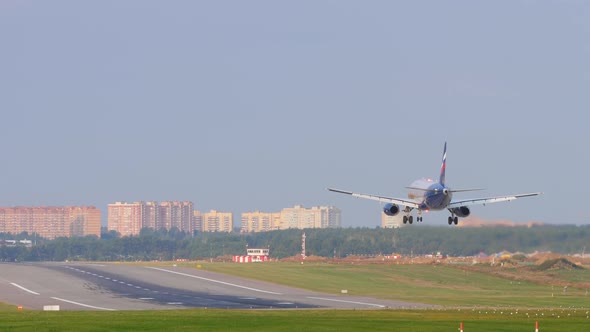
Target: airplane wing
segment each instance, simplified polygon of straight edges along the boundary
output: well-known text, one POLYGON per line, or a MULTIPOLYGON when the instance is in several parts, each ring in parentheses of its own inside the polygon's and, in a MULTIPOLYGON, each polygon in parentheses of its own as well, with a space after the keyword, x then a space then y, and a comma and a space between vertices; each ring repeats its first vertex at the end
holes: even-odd
POLYGON ((326 188, 330 191, 338 193, 352 195, 350 196, 361 198, 373 200, 381 202, 391 203, 403 206, 412 208, 417 209, 419 208, 419 204, 413 201, 401 199, 387 197, 374 195, 363 194, 340 190, 331 188, 326 188))
POLYGON ((531 193, 514 195, 493 197, 487 198, 470 199, 455 201, 451 202, 447 207, 448 209, 455 208, 462 206, 477 205, 484 205, 490 203, 509 201, 514 200, 519 198, 535 196, 542 194, 542 192, 537 192, 535 193, 531 193))

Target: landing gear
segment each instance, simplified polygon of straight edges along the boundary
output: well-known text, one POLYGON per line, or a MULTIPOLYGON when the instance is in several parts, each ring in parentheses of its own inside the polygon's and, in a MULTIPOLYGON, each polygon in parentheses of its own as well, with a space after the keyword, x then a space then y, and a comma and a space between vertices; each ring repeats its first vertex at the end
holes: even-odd
MULTIPOLYGON (((405 225, 407 223, 412 224, 414 220, 412 215, 410 215, 411 211, 411 208, 406 208, 405 211, 405 215, 404 215, 402 220, 405 225)), ((418 215, 416 218, 416 222, 422 222, 423 220, 423 218, 421 214, 423 212, 420 210, 418 210, 418 215)))
POLYGON ((454 223, 456 226, 458 223, 458 217, 454 216, 453 218, 453 216, 449 216, 448 219, 448 224, 451 225, 454 223))
MULTIPOLYGON (((410 215, 412 208, 408 207, 405 207, 404 211, 405 215, 404 215, 402 220, 405 225, 407 223, 412 224, 413 222, 413 216, 410 215)), ((418 221, 418 218, 417 219, 418 221)))
POLYGON ((418 215, 416 219, 417 222, 422 222, 423 218, 422 220, 422 214, 421 216, 422 211, 420 210, 418 210, 418 215))
POLYGON ((409 215, 411 216, 403 216, 403 223, 405 224, 407 223, 412 224, 413 222, 413 216, 409 215))

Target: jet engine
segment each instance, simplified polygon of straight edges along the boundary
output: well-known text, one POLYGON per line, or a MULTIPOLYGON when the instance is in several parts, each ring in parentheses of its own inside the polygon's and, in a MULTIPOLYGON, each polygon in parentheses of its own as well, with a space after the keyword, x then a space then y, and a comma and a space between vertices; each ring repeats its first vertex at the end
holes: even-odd
POLYGON ((451 209, 451 212, 455 215, 459 217, 466 217, 470 215, 470 210, 469 208, 465 206, 461 206, 461 207, 451 209))
POLYGON ((390 203, 386 203, 383 209, 383 211, 384 213, 389 216, 394 216, 398 214, 399 212, 399 208, 397 205, 390 203))

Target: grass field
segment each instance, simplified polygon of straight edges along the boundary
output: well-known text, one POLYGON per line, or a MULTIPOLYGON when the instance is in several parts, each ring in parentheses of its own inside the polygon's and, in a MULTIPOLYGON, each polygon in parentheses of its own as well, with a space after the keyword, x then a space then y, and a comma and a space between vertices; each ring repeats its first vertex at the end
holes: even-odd
MULTIPOLYGON (((571 287, 564 294, 560 284, 585 285, 590 278, 590 270, 554 271, 535 273, 525 276, 517 269, 493 269, 485 267, 480 271, 441 265, 399 265, 296 263, 272 263, 263 264, 203 263, 177 263, 185 266, 220 272, 340 295, 341 289, 347 289, 349 294, 443 305, 441 310, 211 310, 204 309, 184 310, 103 312, 99 311, 68 311, 60 312, 18 311, 15 306, 0 304, 0 331, 195 331, 422 331, 458 331, 460 322, 464 322, 464 331, 534 331, 535 321, 540 321, 540 331, 590 331, 590 298, 584 289, 571 287)), ((154 263, 168 268, 174 263, 154 263)))
POLYGON ((588 331, 590 320, 586 311, 574 310, 483 311, 479 310, 371 310, 361 311, 339 310, 283 310, 267 311, 261 310, 245 311, 205 310, 194 310, 97 312, 93 311, 45 312, 33 311, 11 312, 0 312, 0 331, 167 331, 336 331, 340 332, 353 331, 458 331, 460 322, 464 322, 464 332, 473 331, 534 331, 535 321, 539 321, 541 332, 556 331, 588 331))
POLYGON ((2 303, 0 303, 0 312, 4 312, 17 311, 17 307, 15 305, 11 305, 2 303))
POLYGON ((350 295, 364 295, 386 299, 392 299, 449 306, 524 307, 532 308, 551 307, 590 307, 590 296, 587 289, 568 287, 567 292, 563 292, 562 284, 578 285, 578 281, 590 281, 590 270, 529 273, 528 279, 519 280, 520 271, 504 271, 508 277, 494 275, 492 270, 480 272, 447 265, 400 265, 303 263, 280 263, 254 264, 206 263, 201 264, 202 269, 230 274, 253 279, 263 280, 327 293, 338 294, 345 288, 350 295))

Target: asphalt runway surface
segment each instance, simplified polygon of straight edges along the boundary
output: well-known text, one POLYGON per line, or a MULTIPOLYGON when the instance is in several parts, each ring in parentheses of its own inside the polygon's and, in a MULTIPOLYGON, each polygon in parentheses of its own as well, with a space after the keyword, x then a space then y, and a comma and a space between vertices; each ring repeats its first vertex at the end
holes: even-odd
POLYGON ((383 300, 365 297, 320 293, 206 271, 200 269, 181 267, 157 267, 116 264, 68 263, 0 263, 0 302, 11 304, 34 310, 43 310, 44 306, 52 306, 59 305, 59 310, 149 310, 199 308, 244 309, 351 308, 360 309, 407 308, 421 308, 429 306, 423 304, 383 300))

